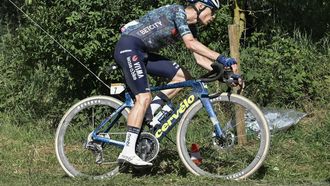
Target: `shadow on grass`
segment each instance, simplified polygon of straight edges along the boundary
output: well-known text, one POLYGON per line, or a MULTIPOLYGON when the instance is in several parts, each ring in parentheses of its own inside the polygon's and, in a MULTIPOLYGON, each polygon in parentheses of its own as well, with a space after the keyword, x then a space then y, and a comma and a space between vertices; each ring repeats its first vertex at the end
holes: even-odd
POLYGON ((268 167, 264 165, 263 165, 248 179, 255 180, 263 180, 266 175, 267 171, 268 171, 268 167))
POLYGON ((127 166, 121 167, 121 173, 129 173, 133 175, 133 177, 150 176, 152 176, 159 175, 157 176, 171 174, 175 173, 179 176, 186 177, 188 172, 188 171, 181 162, 179 157, 177 151, 172 149, 165 149, 160 151, 157 158, 152 162, 154 166, 148 167, 143 167, 127 166))
POLYGON ((330 177, 326 179, 325 182, 329 184, 330 184, 330 177))
MULTIPOLYGON (((120 172, 125 173, 132 174, 133 177, 150 176, 159 176, 171 174, 175 174, 182 177, 186 177, 189 172, 185 166, 183 164, 180 159, 176 150, 172 150, 167 149, 160 151, 157 158, 153 161, 153 166, 149 167, 125 167, 124 172, 120 172)), ((253 175, 248 178, 251 180, 263 180, 265 177, 269 169, 266 165, 262 165, 253 175)))

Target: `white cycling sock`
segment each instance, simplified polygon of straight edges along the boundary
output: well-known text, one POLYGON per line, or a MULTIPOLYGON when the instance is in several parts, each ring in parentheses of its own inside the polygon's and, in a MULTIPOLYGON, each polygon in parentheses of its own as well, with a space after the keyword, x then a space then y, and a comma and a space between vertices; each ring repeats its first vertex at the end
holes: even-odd
POLYGON ((136 144, 140 131, 140 129, 135 127, 129 126, 128 125, 128 130, 126 136, 125 145, 123 150, 122 153, 127 155, 131 155, 135 154, 135 148, 136 144))

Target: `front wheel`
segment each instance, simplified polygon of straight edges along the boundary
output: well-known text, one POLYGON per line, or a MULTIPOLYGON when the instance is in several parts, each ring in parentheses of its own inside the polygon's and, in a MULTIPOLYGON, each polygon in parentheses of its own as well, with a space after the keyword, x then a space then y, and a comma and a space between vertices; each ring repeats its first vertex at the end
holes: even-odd
MULTIPOLYGON (((56 156, 64 171, 71 177, 86 176, 96 178, 103 178, 110 177, 118 173, 119 169, 117 163, 117 158, 122 149, 117 146, 93 141, 91 138, 91 132, 103 121, 113 113, 118 107, 122 105, 122 102, 112 97, 104 96, 93 96, 80 101, 69 109, 62 118, 58 126, 55 138, 55 144, 56 156)), ((124 141, 126 134, 126 122, 129 110, 125 109, 118 115, 119 117, 115 124, 108 133, 98 133, 99 136, 119 141, 124 141)))
POLYGON ((223 130, 225 138, 219 138, 214 135, 214 126, 200 100, 193 104, 186 112, 180 121, 177 133, 177 145, 179 154, 182 161, 188 170, 194 174, 227 179, 233 179, 237 180, 247 178, 257 170, 262 164, 266 157, 270 143, 270 137, 269 128, 263 114, 255 104, 243 96, 232 94, 230 96, 226 93, 222 93, 221 95, 211 100, 212 105, 223 130), (235 113, 239 113, 238 110, 240 110, 245 119, 241 120, 236 119, 235 113), (239 122, 243 127, 243 132, 239 132, 238 126, 239 122))

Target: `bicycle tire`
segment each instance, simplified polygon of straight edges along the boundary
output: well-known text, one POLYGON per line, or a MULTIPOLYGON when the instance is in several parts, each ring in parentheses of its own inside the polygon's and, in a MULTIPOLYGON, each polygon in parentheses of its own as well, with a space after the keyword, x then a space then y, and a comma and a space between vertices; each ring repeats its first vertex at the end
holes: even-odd
MULTIPOLYGON (((101 179, 113 176, 117 174, 119 170, 117 163, 117 157, 122 149, 115 146, 105 144, 102 154, 105 160, 109 161, 108 164, 95 163, 95 154, 84 147, 88 138, 88 136, 99 124, 103 120, 122 104, 122 102, 116 98, 105 96, 95 96, 86 98, 73 105, 63 116, 58 126, 55 137, 55 150, 57 159, 64 171, 71 177, 76 177, 81 176, 92 177, 96 179, 101 179)), ((120 114, 122 115, 120 119, 108 134, 113 139, 125 141, 126 131, 126 122, 129 111, 126 107, 120 114)))
POLYGON ((244 179, 250 176, 259 169, 265 159, 269 149, 270 143, 270 134, 266 119, 258 107, 253 102, 242 96, 231 93, 230 98, 227 93, 222 93, 221 95, 210 100, 220 122, 223 122, 222 127, 227 133, 228 139, 226 145, 219 145, 213 133, 214 127, 209 118, 203 118, 208 116, 200 100, 193 104, 186 112, 180 121, 177 132, 177 147, 180 158, 187 169, 195 175, 199 175, 237 180, 244 179), (236 105, 239 105, 245 109, 245 117, 253 115, 255 117, 251 121, 257 122, 257 127, 259 127, 259 132, 254 131, 247 127, 252 125, 250 124, 246 125, 246 118, 245 121, 245 131, 247 142, 242 145, 237 143, 238 139, 237 132, 234 126, 236 126, 234 116, 230 113, 235 113, 236 105), (192 153, 192 144, 198 145, 199 149, 198 154, 199 162, 193 161, 191 157, 192 153), (247 157, 245 157, 243 153, 246 153, 247 157))

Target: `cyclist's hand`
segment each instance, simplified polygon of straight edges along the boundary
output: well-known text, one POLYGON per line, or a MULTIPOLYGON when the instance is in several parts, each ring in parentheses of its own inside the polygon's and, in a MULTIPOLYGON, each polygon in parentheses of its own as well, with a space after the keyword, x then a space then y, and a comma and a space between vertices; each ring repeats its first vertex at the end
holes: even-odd
POLYGON ((233 58, 228 58, 222 55, 220 55, 216 60, 217 62, 223 64, 225 68, 226 67, 230 67, 235 64, 237 64, 236 60, 233 58))
POLYGON ((232 66, 227 68, 231 69, 232 72, 236 74, 240 73, 238 71, 238 65, 236 64, 232 64, 234 65, 230 65, 232 66))

